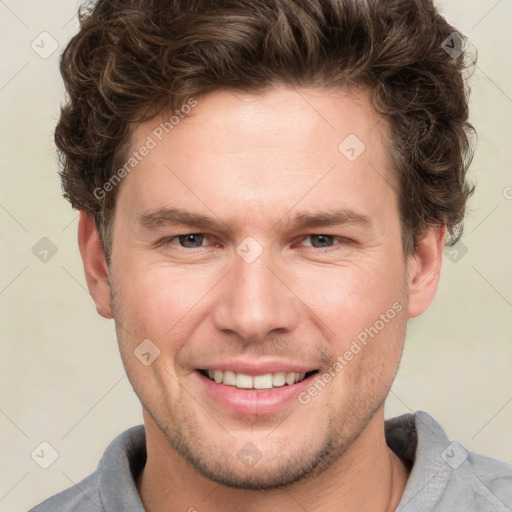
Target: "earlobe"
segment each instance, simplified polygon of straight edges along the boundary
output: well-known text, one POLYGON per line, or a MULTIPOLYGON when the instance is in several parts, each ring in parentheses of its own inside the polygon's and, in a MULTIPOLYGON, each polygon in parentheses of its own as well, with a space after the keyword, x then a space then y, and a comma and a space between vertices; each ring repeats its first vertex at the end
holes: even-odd
POLYGON ((409 296, 408 317, 413 318, 419 316, 428 308, 432 301, 437 290, 440 274, 442 259, 442 251, 446 236, 446 227, 441 227, 438 226, 429 228, 425 234, 419 242, 413 255, 409 257, 408 266, 408 278, 409 296))
POLYGON ((78 243, 84 267, 85 275, 89 291, 95 303, 97 312, 105 318, 109 319, 113 318, 110 300, 110 293, 109 270, 106 261, 103 245, 95 227, 93 216, 84 211, 80 212, 78 231, 78 243))

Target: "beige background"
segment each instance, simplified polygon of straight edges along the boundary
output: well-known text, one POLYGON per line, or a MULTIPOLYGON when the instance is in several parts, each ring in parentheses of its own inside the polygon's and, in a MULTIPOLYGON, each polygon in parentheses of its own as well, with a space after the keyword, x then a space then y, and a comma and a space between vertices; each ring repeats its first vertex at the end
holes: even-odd
MULTIPOLYGON (((0 0, 0 17, 2 62, 0 80, 2 185, 0 189, 0 218, 2 249, 0 276, 1 381, 0 422, 2 459, 0 478, 0 512, 23 511, 50 495, 75 483, 94 470, 107 443, 124 429, 142 421, 138 402, 124 375, 116 345, 113 323, 99 317, 87 292, 76 241, 77 215, 61 197, 52 134, 64 92, 58 72, 58 54, 77 28, 76 5, 73 1, 0 0), (46 470, 35 463, 30 454, 45 440, 58 452, 58 459, 46 470), (51 240, 58 252, 45 263, 36 258, 31 249, 44 236, 51 240), (51 56, 45 55, 58 43, 59 47, 51 56)), ((512 463, 512 220, 511 124, 512 110, 511 30, 512 0, 446 0, 439 5, 450 21, 463 30, 479 48, 479 63, 472 84, 471 118, 479 132, 479 145, 469 176, 477 182, 477 191, 471 203, 458 261, 452 262, 446 254, 439 292, 430 310, 424 316, 411 322, 403 362, 387 404, 387 417, 419 409, 428 411, 445 427, 450 437, 468 448, 512 463)))

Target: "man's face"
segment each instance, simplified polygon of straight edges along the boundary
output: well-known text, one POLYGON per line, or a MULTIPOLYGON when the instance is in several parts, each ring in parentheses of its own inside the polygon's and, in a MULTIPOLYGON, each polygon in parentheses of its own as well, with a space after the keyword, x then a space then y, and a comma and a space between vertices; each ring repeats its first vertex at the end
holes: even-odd
POLYGON ((130 380, 145 409, 148 435, 164 435, 172 449, 186 458, 202 475, 235 487, 266 488, 299 480, 316 468, 325 468, 350 446, 381 409, 398 366, 406 330, 408 295, 407 262, 403 255, 396 180, 385 151, 386 125, 371 109, 366 95, 282 88, 258 95, 219 91, 199 98, 191 114, 160 140, 154 134, 165 116, 138 126, 133 135, 132 152, 148 143, 148 135, 156 144, 120 184, 115 214, 110 280, 120 351, 130 380), (170 208, 209 218, 211 225, 172 223, 170 208), (337 223, 298 224, 306 215, 340 215, 337 223), (292 371, 305 380, 291 384, 280 385, 292 371), (275 382, 271 389, 243 389, 252 384, 265 387, 275 382), (217 370, 217 381, 209 379, 207 372, 217 370))

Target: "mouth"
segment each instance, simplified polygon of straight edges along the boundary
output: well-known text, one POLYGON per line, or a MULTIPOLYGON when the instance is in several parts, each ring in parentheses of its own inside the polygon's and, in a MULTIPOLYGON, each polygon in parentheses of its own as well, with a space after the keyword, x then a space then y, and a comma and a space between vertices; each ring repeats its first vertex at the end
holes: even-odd
POLYGON ((278 414, 293 408, 301 407, 298 396, 313 384, 314 380, 319 378, 320 368, 300 362, 280 360, 242 360, 239 359, 215 363, 210 366, 205 362, 193 372, 199 393, 203 393, 208 402, 212 405, 214 411, 223 411, 253 417, 270 417, 274 414, 278 414))
POLYGON ((306 372, 279 372, 267 373, 259 375, 249 375, 241 372, 203 369, 197 371, 213 382, 238 389, 258 391, 266 391, 279 388, 292 386, 301 382, 318 373, 318 369, 306 372))

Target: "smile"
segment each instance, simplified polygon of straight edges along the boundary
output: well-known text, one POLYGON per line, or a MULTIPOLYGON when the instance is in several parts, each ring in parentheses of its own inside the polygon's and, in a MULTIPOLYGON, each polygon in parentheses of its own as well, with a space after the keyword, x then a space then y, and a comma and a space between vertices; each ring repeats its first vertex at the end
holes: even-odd
POLYGON ((316 370, 304 373, 292 372, 280 372, 268 373, 254 376, 239 372, 231 371, 213 370, 201 369, 200 372, 206 377, 218 384, 222 384, 240 389, 252 390, 262 390, 275 388, 285 386, 289 386, 301 382, 318 371, 316 370))

